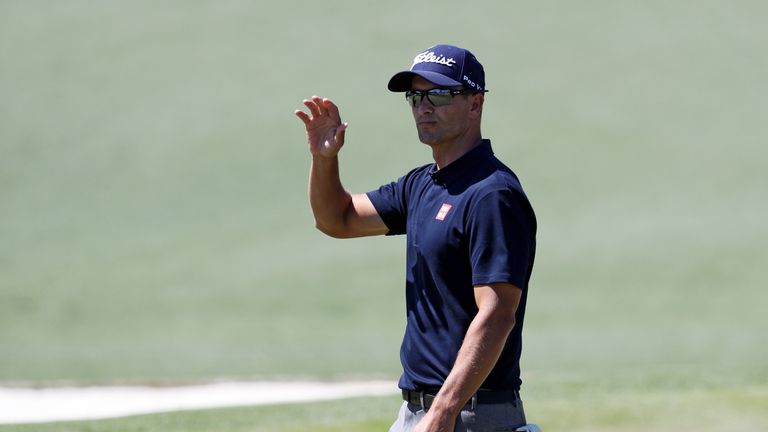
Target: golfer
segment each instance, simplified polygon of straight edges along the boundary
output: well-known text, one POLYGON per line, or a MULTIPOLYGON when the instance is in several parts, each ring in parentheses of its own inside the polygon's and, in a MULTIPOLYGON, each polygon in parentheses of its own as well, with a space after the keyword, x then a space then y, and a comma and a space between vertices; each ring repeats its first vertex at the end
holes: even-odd
POLYGON ((309 199, 318 229, 335 238, 405 234, 407 243, 406 288, 407 323, 400 353, 403 372, 399 382, 404 402, 390 432, 419 431, 441 432, 513 430, 526 424, 520 391, 521 334, 536 245, 536 217, 516 175, 494 156, 490 141, 481 136, 481 121, 486 90, 484 68, 470 51, 451 45, 436 45, 416 55, 410 70, 396 73, 387 84, 390 91, 404 93, 416 124, 419 140, 430 148, 434 162, 414 169, 397 180, 365 194, 347 193, 340 180, 338 154, 342 148, 347 124, 342 122, 338 108, 331 100, 317 97, 302 101, 308 110, 294 113, 304 122, 312 160, 309 177, 309 199))

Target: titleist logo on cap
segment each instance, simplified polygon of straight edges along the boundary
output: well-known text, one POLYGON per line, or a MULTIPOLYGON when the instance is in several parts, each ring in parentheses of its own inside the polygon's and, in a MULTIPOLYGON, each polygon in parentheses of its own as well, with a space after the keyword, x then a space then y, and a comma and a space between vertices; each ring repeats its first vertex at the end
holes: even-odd
POLYGON ((485 74, 482 66, 470 51, 453 45, 439 44, 417 52, 418 53, 413 59, 413 63, 409 70, 399 72, 392 76, 388 84, 388 90, 395 92, 405 92, 411 89, 414 77, 418 76, 440 88, 447 88, 464 87, 478 92, 485 91, 485 74))
POLYGON ((447 58, 442 55, 436 55, 433 51, 428 51, 415 56, 412 67, 418 64, 423 63, 435 63, 444 65, 449 67, 453 67, 456 62, 453 58, 447 58))

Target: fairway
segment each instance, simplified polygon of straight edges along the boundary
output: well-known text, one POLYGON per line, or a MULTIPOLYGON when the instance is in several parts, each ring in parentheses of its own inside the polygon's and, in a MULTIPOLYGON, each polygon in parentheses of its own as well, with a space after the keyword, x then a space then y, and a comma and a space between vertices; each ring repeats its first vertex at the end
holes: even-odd
POLYGON ((268 382, 219 382, 180 386, 113 386, 63 387, 39 389, 21 388, 0 388, 0 425, 95 420, 179 411, 189 411, 246 406, 276 405, 364 397, 389 396, 398 394, 395 384, 391 381, 368 381, 340 382, 272 381, 268 382))
MULTIPOLYGON (((768 430, 768 327, 765 265, 768 260, 768 125, 766 2, 691 1, 480 2, 470 8, 460 1, 291 3, 231 1, 106 2, 0 1, 0 386, 149 384, 162 386, 225 380, 390 380, 395 383, 400 371, 398 350, 404 324, 404 238, 333 240, 315 230, 306 195, 309 159, 303 128, 292 112, 314 93, 335 100, 349 126, 341 159, 342 181, 354 192, 367 192, 430 160, 430 150, 418 141, 406 101, 385 89, 391 73, 407 68, 418 50, 440 41, 469 47, 486 67, 487 88, 482 134, 493 141, 494 150, 519 176, 539 218, 538 247, 523 335, 523 393, 529 420, 551 430, 640 432, 686 430, 768 430)), ((275 408, 243 408, 47 426, 2 426, 5 430, 220 430, 225 431, 386 430, 400 405, 396 398, 368 398, 275 408)))

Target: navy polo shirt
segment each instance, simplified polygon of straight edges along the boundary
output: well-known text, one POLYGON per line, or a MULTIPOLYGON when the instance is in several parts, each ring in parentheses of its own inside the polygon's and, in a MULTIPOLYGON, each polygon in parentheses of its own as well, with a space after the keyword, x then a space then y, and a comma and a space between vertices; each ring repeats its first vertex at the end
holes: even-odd
POLYGON ((529 281, 533 265, 535 250, 536 221, 534 213, 515 174, 494 156, 489 140, 484 141, 457 160, 437 171, 434 164, 419 167, 397 180, 367 194, 389 230, 388 235, 407 234, 406 298, 407 322, 400 355, 404 371, 399 384, 402 389, 419 390, 440 387, 450 373, 470 323, 478 311, 474 296, 474 286, 495 283, 510 283, 522 289, 522 298, 516 314, 516 324, 507 340, 500 359, 481 388, 502 390, 519 389, 521 384, 519 362, 521 351, 521 338, 529 281))

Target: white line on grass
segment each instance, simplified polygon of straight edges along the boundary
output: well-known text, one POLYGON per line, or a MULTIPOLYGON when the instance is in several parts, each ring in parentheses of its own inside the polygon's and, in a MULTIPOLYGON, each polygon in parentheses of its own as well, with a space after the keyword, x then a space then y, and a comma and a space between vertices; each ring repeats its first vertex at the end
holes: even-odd
POLYGON ((37 389, 23 388, 0 388, 0 424, 37 423, 77 420, 91 420, 143 414, 240 406, 263 405, 328 400, 350 397, 388 395, 397 394, 396 384, 391 381, 369 381, 365 382, 235 382, 175 387, 77 387, 37 389))

